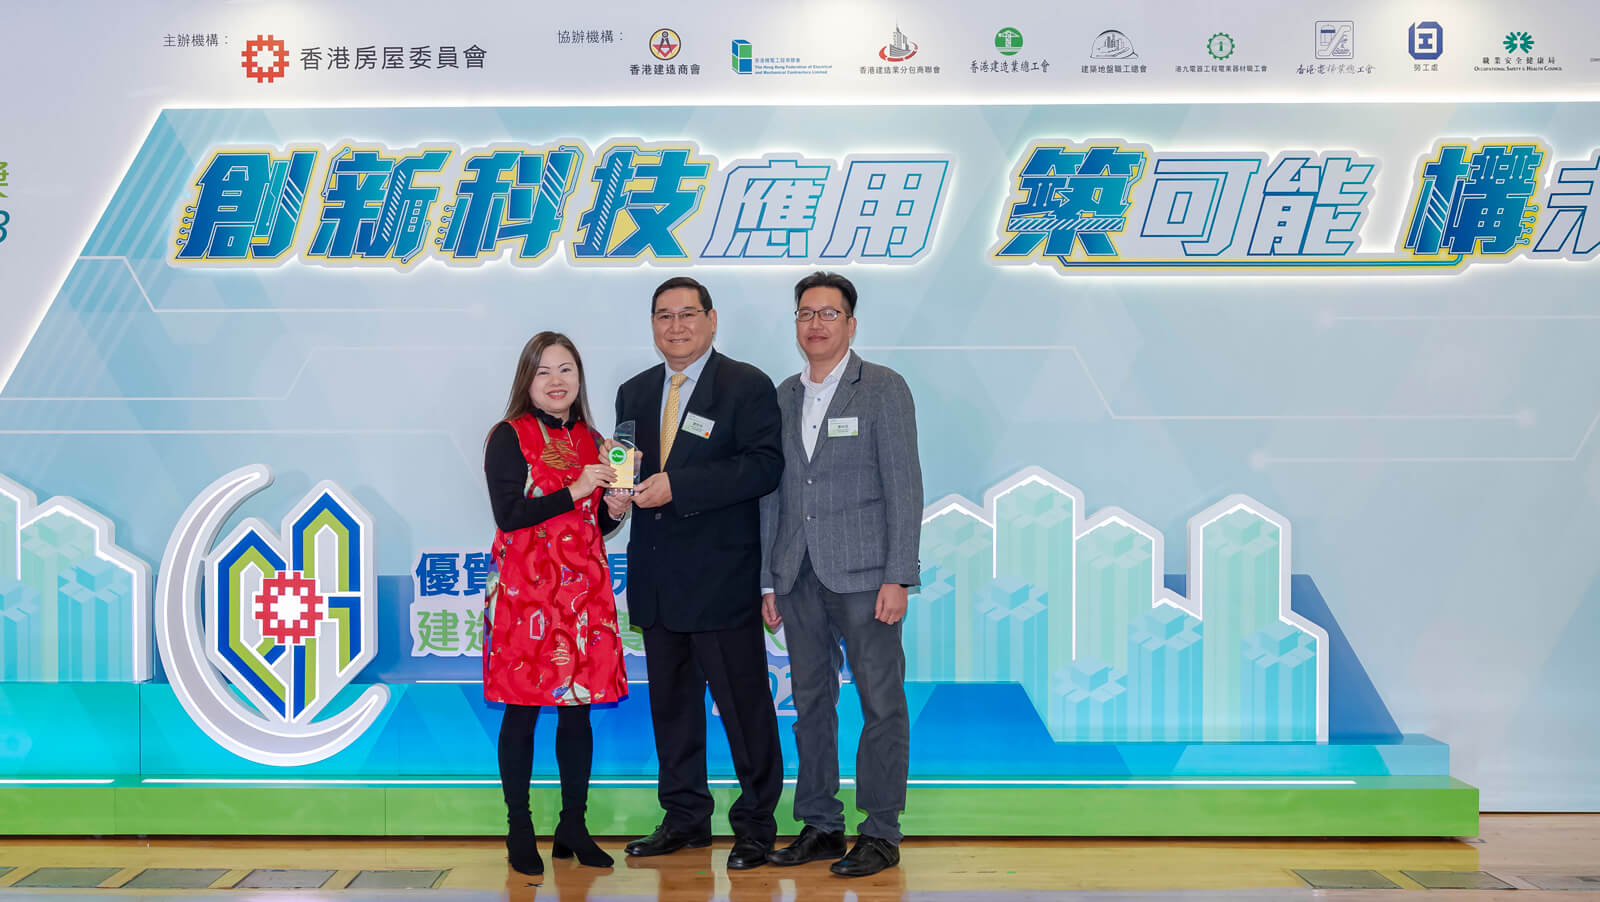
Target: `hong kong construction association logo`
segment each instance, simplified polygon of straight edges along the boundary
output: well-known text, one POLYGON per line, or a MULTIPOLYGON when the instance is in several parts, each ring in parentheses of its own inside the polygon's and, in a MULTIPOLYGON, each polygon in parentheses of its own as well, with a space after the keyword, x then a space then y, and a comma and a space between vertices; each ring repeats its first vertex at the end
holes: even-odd
POLYGON ((376 719, 390 697, 386 686, 372 685, 345 709, 321 719, 319 715, 377 654, 377 597, 373 519, 340 485, 325 481, 315 486, 284 516, 280 533, 255 518, 246 519, 218 546, 211 543, 236 509, 273 480, 267 466, 243 467, 212 483, 186 510, 168 542, 157 586, 155 626, 163 664, 176 696, 197 725, 216 742, 241 757, 266 765, 299 766, 323 760, 350 746, 376 719))
POLYGON ((649 49, 653 57, 662 61, 672 60, 678 55, 682 47, 682 41, 678 33, 670 28, 660 28, 651 33, 649 40, 649 49))
POLYGON ((683 40, 676 30, 662 26, 650 32, 647 39, 647 48, 654 62, 629 63, 628 72, 632 75, 645 77, 664 76, 701 76, 701 64, 697 62, 684 62, 680 55, 683 49, 683 40))

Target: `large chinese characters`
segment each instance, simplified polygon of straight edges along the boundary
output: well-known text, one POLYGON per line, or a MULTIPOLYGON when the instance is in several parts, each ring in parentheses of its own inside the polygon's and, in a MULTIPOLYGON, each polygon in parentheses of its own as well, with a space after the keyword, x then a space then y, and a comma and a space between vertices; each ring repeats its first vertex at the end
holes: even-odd
POLYGON ((178 214, 171 261, 183 265, 275 265, 294 258, 319 265, 407 267, 427 258, 468 266, 503 258, 520 265, 539 265, 562 247, 572 265, 662 263, 910 263, 924 256, 932 246, 952 165, 947 156, 927 153, 855 155, 840 163, 792 154, 731 162, 724 168, 690 142, 649 142, 619 138, 593 152, 576 139, 540 145, 502 144, 467 150, 441 143, 400 150, 372 145, 218 148, 194 176, 194 192, 178 214))
POLYGON ((1559 163, 1549 169, 1550 183, 1543 187, 1549 153, 1539 140, 1442 141, 1416 164, 1410 201, 1394 247, 1374 249, 1362 243, 1369 226, 1369 204, 1378 187, 1379 159, 1352 150, 1259 152, 1174 152, 1113 140, 1034 142, 1018 160, 991 257, 1000 264, 1047 264, 1061 271, 1082 270, 1185 273, 1210 270, 1421 273, 1457 271, 1469 262, 1511 259, 1518 255, 1587 259, 1600 247, 1600 219, 1587 218, 1600 199, 1600 151, 1585 161, 1559 163))
MULTIPOLYGON (((413 589, 409 615, 412 657, 481 657, 483 653, 485 596, 497 577, 492 557, 487 551, 427 548, 419 551, 413 574, 413 589)), ((625 554, 614 553, 607 555, 613 593, 618 600, 618 617, 625 649, 632 654, 642 654, 642 638, 638 632, 629 629, 626 604, 627 559, 625 554)))

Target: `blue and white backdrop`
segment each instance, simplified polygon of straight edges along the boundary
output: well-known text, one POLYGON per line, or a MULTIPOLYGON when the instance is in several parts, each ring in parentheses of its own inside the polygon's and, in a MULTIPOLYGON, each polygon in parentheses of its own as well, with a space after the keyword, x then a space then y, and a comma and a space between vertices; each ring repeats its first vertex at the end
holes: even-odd
MULTIPOLYGON (((149 773, 235 773, 290 764, 316 771, 452 773, 493 716, 476 704, 474 612, 490 525, 481 479, 481 442, 500 411, 519 345, 537 329, 565 330, 581 347, 604 426, 616 384, 655 361, 646 318, 651 287, 684 271, 708 283, 722 316, 718 347, 780 378, 800 368, 790 316, 792 282, 817 267, 845 271, 861 289, 859 352, 904 374, 916 395, 927 500, 922 582, 906 627, 912 693, 931 773, 1003 753, 1014 772, 1051 773, 1083 742, 1296 742, 1424 732, 1452 746, 1452 773, 1482 787, 1485 808, 1586 809, 1600 804, 1588 690, 1600 675, 1589 648, 1600 627, 1600 378, 1591 349, 1600 317, 1585 286, 1600 238, 1593 106, 1583 102, 1152 103, 1119 105, 465 106, 246 109, 233 98, 216 108, 163 110, 101 162, 116 172, 109 201, 82 209, 64 279, 33 276, 41 317, 15 319, 18 353, 0 400, 0 680, 175 684, 140 714, 150 731, 131 768, 149 773), (244 607, 181 620, 226 584, 248 595, 278 572, 318 573, 320 651, 244 607), (237 694, 179 685, 165 656, 188 642, 260 712, 277 711, 276 731, 254 743, 213 724, 237 694), (180 527, 210 523, 206 594, 163 567, 180 527), (348 719, 349 744, 319 758, 301 739, 318 711, 348 719), (1007 750, 984 747, 979 722, 1022 734, 1007 750), (229 503, 194 506, 231 473, 229 503), (407 729, 436 737, 432 750, 398 746, 407 729)), ((51 749, 33 711, 0 686, 0 752, 18 773, 51 749)), ((14 214, 0 256, 9 273, 51 267, 18 253, 29 219, 14 214)), ((617 729, 647 729, 638 698, 606 713, 617 729)), ((648 749, 618 749, 601 767, 647 771, 648 749)), ((786 704, 782 637, 772 637, 774 703, 786 704)), ((626 590, 621 538, 613 542, 614 585, 626 590)), ((697 58, 708 73, 731 62, 708 48, 697 58)), ((966 50, 941 64, 966 76, 966 50)))

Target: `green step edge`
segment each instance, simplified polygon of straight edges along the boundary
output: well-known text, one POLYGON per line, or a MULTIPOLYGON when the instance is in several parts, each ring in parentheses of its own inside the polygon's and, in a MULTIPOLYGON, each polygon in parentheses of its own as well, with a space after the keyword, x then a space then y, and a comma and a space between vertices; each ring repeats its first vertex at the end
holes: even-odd
MULTIPOLYGON (((1347 786, 910 786, 902 828, 910 836, 1477 836, 1479 823, 1479 790, 1452 777, 1360 777, 1347 786)), ((401 836, 494 835, 504 831, 504 811, 498 787, 487 786, 140 785, 135 777, 106 787, 0 786, 0 835, 310 835, 401 836)), ((648 834, 661 819, 655 789, 650 786, 592 788, 587 822, 594 835, 628 837, 648 834)), ((556 787, 534 786, 531 797, 538 830, 549 832, 560 803, 556 787)), ((737 794, 736 787, 712 787, 717 809, 712 829, 726 835, 725 813, 737 794)), ((778 810, 779 832, 791 836, 800 828, 791 818, 792 787, 786 789, 778 810)), ((850 828, 858 823, 852 788, 841 790, 850 828)))

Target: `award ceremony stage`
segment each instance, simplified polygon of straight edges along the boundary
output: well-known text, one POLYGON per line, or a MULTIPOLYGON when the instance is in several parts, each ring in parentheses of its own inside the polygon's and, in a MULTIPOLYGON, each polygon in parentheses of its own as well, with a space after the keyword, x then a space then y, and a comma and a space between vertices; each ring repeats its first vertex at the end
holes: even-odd
POLYGON ((0 893, 225 895, 275 889, 349 901, 400 891, 456 899, 1014 902, 1364 898, 1363 892, 1600 892, 1600 654, 1600 317, 1593 270, 1600 255, 1600 12, 1573 0, 1489 10, 1350 0, 1343 6, 1005 3, 519 4, 506 0, 81 3, 8 8, 0 34, 2 108, 15 140, 0 143, 0 893), (833 671, 847 862, 829 883, 836 822, 823 790, 800 791, 799 741, 825 762, 833 671), (809 826, 805 848, 766 859, 766 812, 744 818, 729 740, 769 801, 776 785, 767 694, 783 755, 777 848, 809 826), (588 760, 586 828, 616 867, 554 860, 537 880, 520 792, 533 706, 531 809, 539 853, 603 862, 578 825, 588 760), (720 693, 704 697, 712 845, 702 850, 696 772, 699 676, 720 693), (605 493, 605 457, 634 441, 640 494, 605 493))
MULTIPOLYGON (((1323 743, 1053 743, 1040 726, 1021 726, 1028 699, 1015 684, 911 684, 914 755, 904 829, 913 836, 1475 836, 1478 828, 1478 791, 1449 774, 1449 748, 1425 736, 1323 743)), ((504 809, 491 755, 499 712, 483 704, 476 684, 391 685, 392 702, 369 735, 341 755, 344 761, 284 772, 230 764, 223 756, 193 757, 205 737, 189 723, 166 685, 35 684, 0 688, 9 715, 31 735, 30 770, 12 769, 0 781, 4 833, 15 835, 262 835, 426 836, 491 835, 502 829, 504 809)), ((597 757, 588 817, 592 833, 619 837, 647 834, 659 821, 648 720, 648 686, 640 684, 626 703, 594 711, 597 757)), ((737 785, 717 718, 710 716, 712 785, 720 812, 737 796, 737 785)), ((535 822, 548 832, 559 804, 553 757, 543 748, 535 769, 535 822)), ((842 800, 853 811, 854 741, 841 744, 842 800)), ((847 735, 859 727, 859 709, 847 683, 841 697, 841 723, 847 735)), ((795 833, 788 790, 779 808, 780 832, 795 833)), ((793 762, 792 736, 784 729, 787 761, 793 762)))

